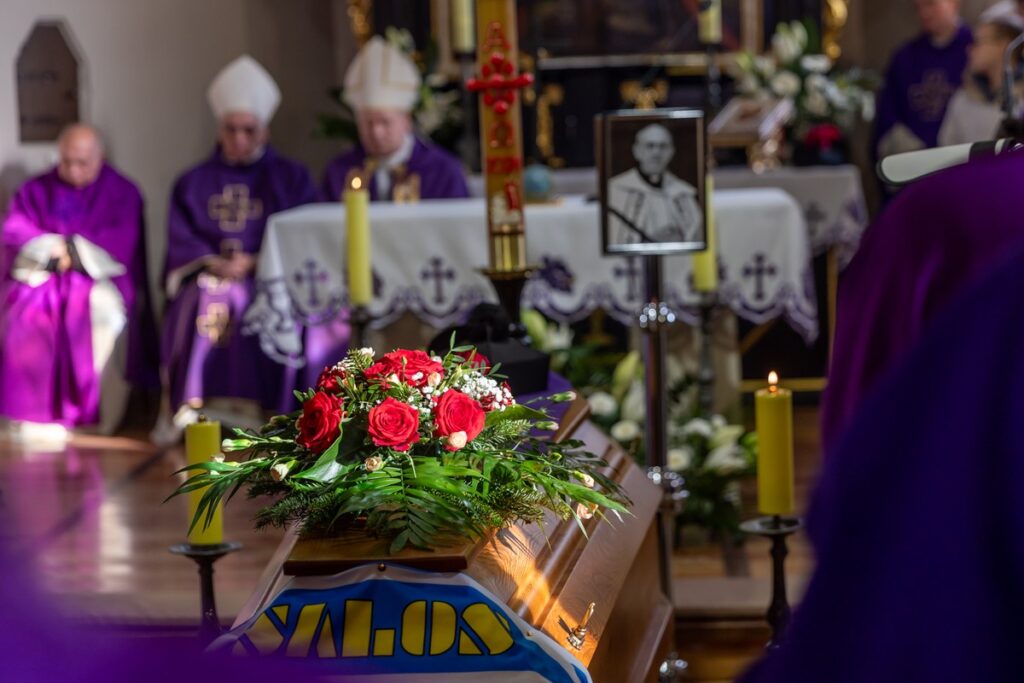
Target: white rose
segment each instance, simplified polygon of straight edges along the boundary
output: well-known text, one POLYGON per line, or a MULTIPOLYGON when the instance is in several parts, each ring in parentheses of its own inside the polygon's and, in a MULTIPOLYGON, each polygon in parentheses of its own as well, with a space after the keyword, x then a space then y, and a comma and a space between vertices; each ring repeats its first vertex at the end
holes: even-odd
POLYGON ((566 324, 562 324, 555 326, 553 325, 549 328, 546 341, 547 350, 562 350, 572 348, 573 333, 570 327, 566 324))
POLYGON ((640 434, 640 428, 636 421, 629 420, 622 420, 613 425, 610 431, 613 438, 620 442, 626 443, 636 439, 640 434))
POLYGON ((759 56, 754 59, 754 67, 759 74, 764 78, 770 78, 776 73, 776 62, 772 57, 766 56, 759 56))
POLYGON ((778 97, 791 97, 795 95, 799 92, 801 85, 801 79, 794 73, 787 71, 782 71, 774 76, 771 81, 771 89, 778 97))
POLYGON ((823 75, 816 73, 811 73, 804 80, 805 88, 808 92, 821 92, 826 90, 829 86, 829 82, 823 75))
POLYGON ((685 424, 682 429, 682 434, 685 436, 695 435, 700 436, 706 439, 710 439, 713 433, 711 424, 705 418, 694 418, 685 424))
POLYGON ((356 354, 372 359, 375 355, 375 350, 371 347, 364 347, 357 350, 356 354))
POLYGON ((806 71, 819 75, 827 73, 832 68, 832 61, 828 56, 821 54, 806 55, 801 58, 800 63, 801 67, 806 71))
POLYGON ((693 458, 693 450, 687 446, 670 449, 667 455, 667 464, 669 468, 674 471, 683 471, 691 466, 693 458))
POLYGON ((776 60, 779 65, 788 65, 798 58, 802 49, 790 32, 788 30, 784 31, 782 26, 772 39, 772 50, 776 60))
POLYGON ((367 471, 371 473, 376 471, 380 469, 383 465, 383 461, 381 457, 377 456, 369 456, 364 461, 364 465, 367 471))
POLYGON ((646 398, 644 385, 642 381, 636 380, 631 385, 622 403, 620 417, 625 420, 629 420, 637 422, 643 421, 646 415, 646 398))
POLYGON ((792 21, 790 25, 791 36, 802 51, 807 46, 809 38, 806 28, 802 22, 798 21, 792 21))
POLYGON ((740 448, 734 445, 725 445, 711 451, 707 458, 704 465, 705 469, 712 470, 724 475, 730 474, 741 471, 747 467, 747 463, 740 448))
POLYGON ((616 412, 618 407, 614 397, 607 393, 598 391, 592 394, 586 399, 591 411, 596 417, 612 417, 616 412))
POLYGON ((468 434, 464 431, 458 431, 451 434, 447 437, 447 445, 455 450, 459 450, 467 445, 468 439, 468 434))
POLYGON ((810 114, 820 117, 828 116, 829 111, 829 103, 824 94, 818 91, 815 91, 808 94, 803 103, 810 114))
POLYGON ((726 425, 717 429, 713 434, 709 441, 709 447, 712 449, 727 445, 735 445, 744 432, 744 428, 739 425, 726 425))

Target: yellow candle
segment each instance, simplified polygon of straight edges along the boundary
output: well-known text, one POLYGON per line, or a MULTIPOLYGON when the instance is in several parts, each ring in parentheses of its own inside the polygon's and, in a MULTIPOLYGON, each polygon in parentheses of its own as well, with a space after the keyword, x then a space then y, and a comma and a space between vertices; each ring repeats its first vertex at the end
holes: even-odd
POLYGON ((474 0, 452 0, 451 7, 451 42, 453 51, 457 54, 469 54, 475 52, 474 19, 474 0))
POLYGON ((758 507, 761 514, 787 516, 794 513, 794 483, 792 413, 792 395, 790 391, 779 387, 777 374, 773 370, 769 375, 769 386, 756 392, 755 400, 756 426, 758 437, 758 507))
POLYGON ((695 289, 700 292, 712 292, 718 287, 717 249, 717 232, 713 207, 713 179, 710 173, 706 177, 706 200, 705 204, 706 220, 706 237, 707 247, 705 251, 695 253, 693 257, 693 273, 695 289))
POLYGON ((372 300, 372 279, 369 225, 369 190, 362 186, 362 179, 357 176, 353 178, 350 187, 344 192, 344 200, 346 208, 347 259, 349 282, 349 296, 351 305, 368 305, 372 300))
POLYGON ((700 42, 705 45, 710 44, 718 44, 722 42, 722 31, 721 0, 709 0, 706 5, 706 9, 702 10, 699 15, 698 31, 700 42))
MULTIPOLYGON (((221 428, 219 422, 206 421, 205 417, 200 417, 200 421, 187 426, 185 432, 185 446, 188 465, 208 462, 221 452, 221 428)), ((188 542, 197 545, 215 545, 223 543, 223 531, 222 504, 218 503, 216 510, 210 525, 204 528, 205 514, 188 535, 188 542)), ((188 492, 189 508, 188 524, 191 525, 205 489, 188 492)))

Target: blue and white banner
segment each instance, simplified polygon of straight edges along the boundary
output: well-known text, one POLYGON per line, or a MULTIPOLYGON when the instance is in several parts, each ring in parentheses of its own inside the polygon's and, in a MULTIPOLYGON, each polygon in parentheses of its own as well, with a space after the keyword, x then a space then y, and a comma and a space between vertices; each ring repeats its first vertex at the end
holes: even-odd
POLYGON ((544 633, 528 624, 471 578, 461 574, 425 572, 389 565, 383 572, 374 565, 364 565, 330 577, 298 577, 291 579, 266 608, 216 640, 210 649, 246 656, 280 655, 301 658, 334 680, 388 682, 480 681, 485 674, 500 674, 500 680, 516 683, 592 683, 588 672, 569 652, 544 633))

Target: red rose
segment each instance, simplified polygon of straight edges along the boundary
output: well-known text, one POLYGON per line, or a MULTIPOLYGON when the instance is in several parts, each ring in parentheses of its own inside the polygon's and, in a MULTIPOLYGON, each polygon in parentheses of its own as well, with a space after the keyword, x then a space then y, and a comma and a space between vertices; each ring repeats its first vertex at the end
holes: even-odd
POLYGON ((484 394, 480 397, 480 403, 486 412, 502 409, 515 403, 510 387, 506 381, 499 387, 495 391, 484 394))
POLYGON ((486 374, 491 369, 491 362, 485 355, 474 349, 475 350, 470 351, 464 364, 466 368, 474 369, 486 374))
POLYGON ((368 432, 374 444, 379 447, 390 447, 397 451, 406 451, 419 440, 419 414, 415 408, 388 396, 384 401, 369 411, 368 418, 368 432))
POLYGON ((345 378, 345 371, 339 366, 325 367, 317 380, 316 387, 317 391, 324 391, 334 393, 338 393, 341 388, 341 383, 345 378))
POLYGON ((460 445, 473 440, 483 429, 485 421, 485 412, 480 403, 464 393, 450 388, 441 396, 434 410, 435 430, 436 436, 445 438, 462 431, 465 435, 465 442, 458 438, 453 444, 451 440, 446 439, 445 448, 452 451, 459 450, 460 445))
POLYGON ((393 374, 397 376, 399 381, 413 387, 420 388, 426 385, 431 374, 436 373, 443 378, 444 370, 442 363, 434 360, 426 353, 422 351, 413 351, 401 349, 384 355, 381 360, 374 364, 364 372, 368 381, 385 380, 393 374))
POLYGON ((320 453, 328 449, 339 436, 339 427, 344 414, 342 400, 332 394, 319 391, 303 404, 303 414, 298 418, 297 425, 299 434, 296 440, 298 444, 315 453, 320 453))

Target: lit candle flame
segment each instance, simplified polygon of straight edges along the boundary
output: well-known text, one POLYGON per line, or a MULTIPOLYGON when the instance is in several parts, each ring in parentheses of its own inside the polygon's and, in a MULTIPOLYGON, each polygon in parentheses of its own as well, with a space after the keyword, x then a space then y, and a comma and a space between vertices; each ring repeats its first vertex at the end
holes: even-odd
POLYGON ((773 393, 777 392, 779 379, 778 374, 774 370, 769 373, 768 377, 769 391, 773 393))
POLYGON ((357 177, 353 177, 351 184, 351 189, 355 190, 359 190, 361 188, 362 182, 360 177, 356 176, 357 177))

